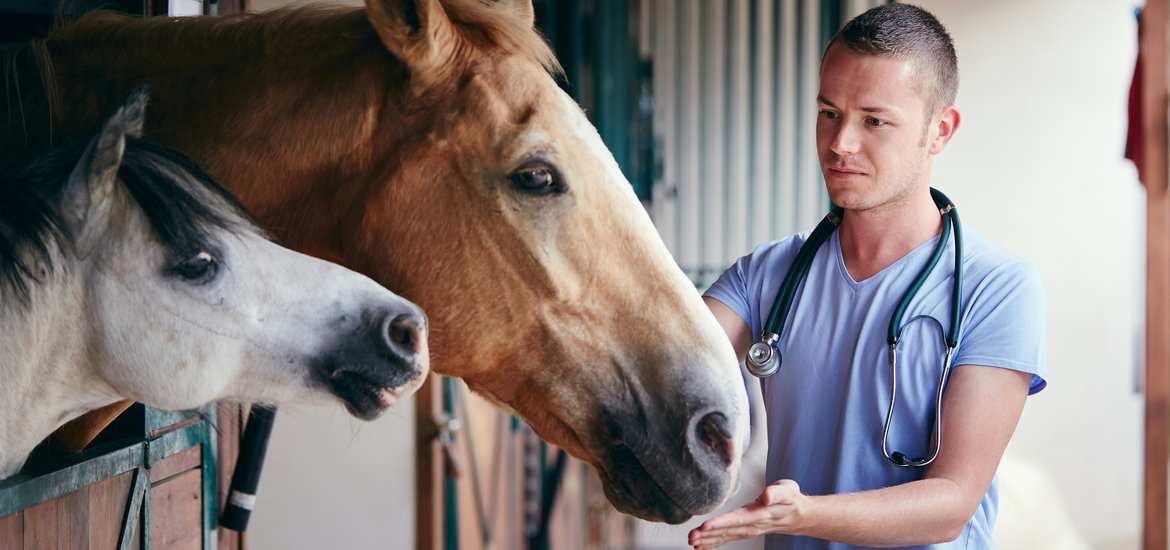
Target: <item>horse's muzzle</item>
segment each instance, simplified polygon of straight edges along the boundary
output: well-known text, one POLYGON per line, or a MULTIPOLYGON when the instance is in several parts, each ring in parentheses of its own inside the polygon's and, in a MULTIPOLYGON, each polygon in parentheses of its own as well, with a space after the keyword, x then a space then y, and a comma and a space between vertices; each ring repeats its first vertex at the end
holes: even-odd
POLYGON ((429 368, 429 356, 427 342, 427 319, 421 310, 411 304, 401 305, 375 313, 369 312, 354 326, 341 328, 342 335, 335 352, 326 358, 317 374, 326 388, 343 401, 350 413, 361 419, 370 420, 378 417, 401 398, 411 394, 421 385, 429 368))
POLYGON ((639 417, 611 418, 608 424, 610 443, 603 454, 599 469, 607 496, 617 509, 644 519, 674 524, 681 523, 696 515, 708 513, 724 501, 733 489, 737 479, 735 466, 743 449, 736 443, 734 423, 728 414, 718 409, 706 408, 671 418, 657 418, 651 421, 639 417), (685 434, 681 438, 670 438, 672 424, 685 434), (632 425, 647 428, 628 429, 632 425))

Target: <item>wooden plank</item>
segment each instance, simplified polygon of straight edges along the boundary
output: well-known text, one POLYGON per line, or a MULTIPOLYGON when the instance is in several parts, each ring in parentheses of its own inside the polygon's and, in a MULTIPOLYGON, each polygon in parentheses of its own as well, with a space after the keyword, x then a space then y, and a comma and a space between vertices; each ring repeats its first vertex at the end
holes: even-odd
POLYGON ((89 547, 95 550, 117 549, 125 508, 133 482, 134 471, 130 471, 93 485, 89 488, 89 547))
POLYGON ((87 550, 89 546, 89 514, 90 490, 88 486, 79 490, 59 498, 57 527, 58 525, 58 540, 62 548, 67 548, 73 550, 87 550))
POLYGON ((158 483, 164 481, 169 478, 199 467, 202 461, 202 446, 198 445, 179 452, 164 459, 153 466, 150 473, 152 483, 158 483))
POLYGON ((24 550, 54 550, 64 545, 58 543, 58 524, 57 526, 59 499, 54 499, 29 508, 24 513, 24 550))
POLYGON ((1170 542, 1167 531, 1170 436, 1170 324, 1170 194, 1167 190, 1167 25, 1168 9, 1166 0, 1149 1, 1142 13, 1142 107, 1143 181, 1147 191, 1147 240, 1146 370, 1143 547, 1148 550, 1165 550, 1170 542))
POLYGON ((150 494, 151 526, 151 547, 155 550, 202 550, 202 486, 201 473, 197 470, 191 470, 152 486, 150 494))
POLYGON ((23 511, 5 516, 0 517, 0 548, 23 548, 24 544, 23 535, 23 511))
POLYGON ((442 414, 442 402, 441 379, 436 375, 430 375, 415 395, 416 432, 417 436, 416 449, 416 550, 441 550, 443 546, 443 486, 445 467, 442 449, 436 434, 435 418, 442 414))
MULTIPOLYGON (((239 445, 245 416, 241 405, 236 403, 220 402, 217 406, 217 426, 218 432, 217 447, 218 455, 217 474, 218 502, 216 508, 217 512, 223 510, 230 487, 231 478, 239 452, 239 445)), ((244 547, 244 535, 233 530, 221 528, 217 530, 217 546, 219 550, 238 550, 244 547)))

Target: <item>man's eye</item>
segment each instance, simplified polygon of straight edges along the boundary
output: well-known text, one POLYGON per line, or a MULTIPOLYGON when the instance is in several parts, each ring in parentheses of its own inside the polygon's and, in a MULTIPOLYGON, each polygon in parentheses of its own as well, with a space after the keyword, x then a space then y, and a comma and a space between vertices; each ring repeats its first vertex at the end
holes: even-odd
POLYGON ((831 120, 838 118, 837 113, 827 110, 821 110, 820 112, 821 116, 831 120))
POLYGON ((868 124, 874 127, 880 127, 885 125, 887 121, 885 121, 871 117, 866 120, 868 124))

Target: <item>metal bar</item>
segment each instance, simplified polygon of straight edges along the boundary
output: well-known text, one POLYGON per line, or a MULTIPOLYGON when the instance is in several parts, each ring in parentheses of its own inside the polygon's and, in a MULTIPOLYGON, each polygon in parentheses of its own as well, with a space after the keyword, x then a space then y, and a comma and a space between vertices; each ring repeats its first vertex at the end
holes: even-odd
POLYGON ((727 187, 725 194, 725 217, 727 225, 722 257, 716 259, 711 276, 712 280, 735 258, 752 250, 748 237, 752 223, 750 205, 752 195, 749 191, 752 160, 751 132, 752 84, 751 80, 753 27, 751 17, 752 2, 728 2, 726 6, 726 61, 729 91, 725 97, 726 125, 724 181, 727 187))
POLYGON ((776 136, 773 143, 777 151, 776 162, 773 166, 774 185, 772 217, 773 222, 772 235, 779 236, 793 233, 798 226, 793 219, 793 206, 795 202, 795 187, 799 185, 797 167, 798 135, 796 122, 799 108, 796 91, 799 85, 798 28, 797 0, 782 0, 774 15, 776 21, 775 28, 775 96, 777 100, 774 119, 776 136))
POLYGON ((699 67, 698 90, 700 107, 695 116, 699 118, 700 129, 697 141, 700 153, 700 170, 696 187, 698 212, 691 222, 699 227, 701 246, 698 265, 700 269, 698 279, 701 284, 709 284, 711 269, 726 262, 726 231, 725 190, 727 186, 723 171, 726 161, 724 145, 726 141, 726 112, 724 99, 727 89, 727 73, 724 53, 727 49, 723 1, 703 0, 701 4, 696 23, 699 27, 699 67))
POLYGON ((530 550, 548 550, 550 546, 550 524, 552 509, 559 492, 567 460, 567 453, 562 449, 557 451, 557 456, 553 468, 541 468, 543 472, 540 511, 540 519, 536 533, 530 544, 530 550))
POLYGON ((595 122, 603 141, 612 153, 619 167, 640 197, 646 195, 631 169, 630 124, 630 87, 636 50, 631 40, 629 28, 629 6, 624 2, 599 2, 595 5, 593 33, 597 39, 593 42, 595 49, 587 54, 593 59, 594 112, 597 118, 595 122))
MULTIPOLYGON (((150 478, 150 466, 148 465, 145 472, 147 478, 143 494, 141 518, 142 529, 140 550, 151 550, 152 546, 152 505, 151 492, 152 486, 150 478)), ((149 450, 149 441, 147 445, 149 450)))
MULTIPOLYGON (((475 451, 473 431, 468 410, 468 406, 463 383, 453 386, 453 393, 455 413, 454 417, 459 419, 462 428, 461 432, 467 449, 470 482, 472 487, 474 509, 480 524, 481 540, 484 547, 489 548, 492 544, 492 525, 488 517, 479 474, 477 454, 475 451)), ((493 470, 490 475, 496 475, 493 470)))
POLYGON ((679 102, 679 176, 678 192, 679 222, 680 232, 676 259, 683 265, 698 271, 702 266, 702 254, 707 236, 702 232, 702 189, 700 179, 703 168, 703 157, 701 147, 701 86, 701 51, 703 26, 699 0, 685 0, 678 11, 679 23, 679 48, 680 84, 680 91, 676 98, 679 102))
POLYGON ((194 446, 208 443, 208 435, 209 429, 204 422, 187 426, 154 439, 147 441, 147 467, 151 467, 165 458, 194 446))
MULTIPOLYGON (((130 494, 130 501, 126 508, 118 546, 119 550, 130 550, 134 539, 134 535, 138 528, 140 514, 143 510, 143 501, 149 486, 149 471, 144 467, 140 467, 135 470, 134 481, 130 494)), ((148 550, 149 544, 144 533, 143 550, 148 550)))
MULTIPOLYGON (((203 509, 202 514, 203 550, 216 550, 218 539, 216 532, 217 526, 218 480, 218 465, 216 457, 218 446, 217 435, 208 422, 202 422, 202 435, 206 441, 201 448, 202 459, 203 509)), ((213 403, 209 412, 211 418, 218 418, 218 406, 213 403)))
MULTIPOLYGON (((448 550, 457 550, 459 546, 459 533, 458 494, 456 481, 449 463, 443 479, 444 501, 444 547, 448 550)), ((442 392, 443 411, 446 418, 453 418, 453 380, 449 377, 443 377, 442 392)))

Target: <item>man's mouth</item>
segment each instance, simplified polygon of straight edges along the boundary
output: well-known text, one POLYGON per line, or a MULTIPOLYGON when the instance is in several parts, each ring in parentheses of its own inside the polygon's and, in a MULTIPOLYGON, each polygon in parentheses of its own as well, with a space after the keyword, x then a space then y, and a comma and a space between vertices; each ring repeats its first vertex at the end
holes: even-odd
POLYGON ((829 167, 828 169, 830 173, 836 176, 850 176, 865 175, 865 172, 859 170, 842 167, 829 167))

